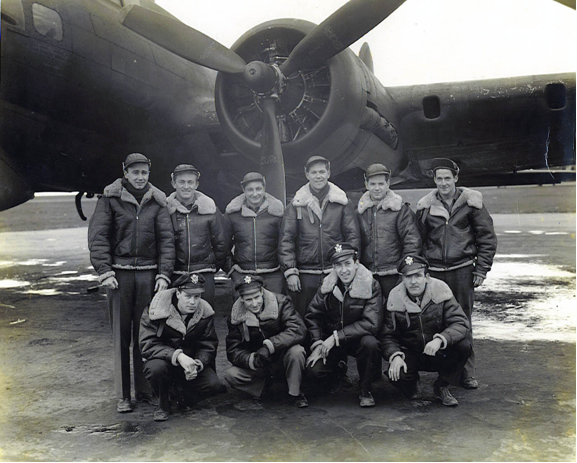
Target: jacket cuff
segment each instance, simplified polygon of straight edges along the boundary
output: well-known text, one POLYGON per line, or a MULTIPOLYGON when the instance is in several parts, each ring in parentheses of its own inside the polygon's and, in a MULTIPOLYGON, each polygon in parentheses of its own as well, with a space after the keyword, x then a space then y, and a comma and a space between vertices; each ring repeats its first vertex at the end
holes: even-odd
POLYGON ((405 355, 403 352, 399 351, 398 351, 394 353, 389 357, 389 363, 392 363, 393 359, 400 356, 403 360, 405 359, 405 355))
POLYGON ((296 268, 288 268, 284 273, 285 278, 288 279, 289 276, 296 275, 298 276, 299 274, 299 270, 296 268))
POLYGON ((165 280, 170 286, 171 281, 170 278, 163 274, 159 274, 155 276, 155 281, 157 281, 161 279, 165 280))
POLYGON ((476 268, 475 271, 472 272, 473 275, 476 275, 481 277, 485 279, 486 279, 487 271, 481 270, 483 269, 476 268))
POLYGON ((446 338, 446 337, 441 334, 438 333, 433 336, 433 339, 440 339, 442 342, 441 349, 446 349, 448 342, 446 338))
POLYGON ((319 345, 323 343, 323 341, 322 340, 318 340, 312 344, 310 350, 311 348, 311 352, 319 345))
POLYGON ((346 343, 346 337, 343 330, 339 330, 341 331, 337 331, 337 335, 339 339, 339 343, 341 344, 346 343))
POLYGON ((115 272, 111 270, 98 276, 98 281, 100 284, 105 280, 110 277, 115 277, 115 272))
POLYGON ((273 344, 269 339, 266 339, 263 341, 263 345, 267 347, 271 355, 275 353, 275 348, 273 344))
POLYGON ((254 364, 254 360, 255 354, 254 352, 250 354, 249 359, 249 368, 252 370, 256 370, 256 368, 254 364))
POLYGON ((179 366, 178 361, 177 363, 177 358, 180 353, 184 353, 182 349, 176 349, 172 355, 171 362, 174 366, 179 366))

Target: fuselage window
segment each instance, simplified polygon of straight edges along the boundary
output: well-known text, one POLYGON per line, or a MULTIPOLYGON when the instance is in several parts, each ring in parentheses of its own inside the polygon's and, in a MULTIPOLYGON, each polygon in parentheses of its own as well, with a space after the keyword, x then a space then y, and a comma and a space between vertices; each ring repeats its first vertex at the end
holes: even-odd
POLYGON ((56 11, 46 7, 37 3, 32 4, 33 19, 34 27, 38 33, 45 36, 56 40, 61 41, 63 36, 62 23, 60 16, 56 11))

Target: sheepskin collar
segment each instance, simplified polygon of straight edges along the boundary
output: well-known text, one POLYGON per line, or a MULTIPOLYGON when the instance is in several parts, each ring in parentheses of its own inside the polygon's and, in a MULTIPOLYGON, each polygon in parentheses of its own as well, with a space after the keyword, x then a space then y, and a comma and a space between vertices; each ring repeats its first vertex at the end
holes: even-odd
POLYGON ((165 194, 159 189, 155 187, 149 182, 149 190, 144 195, 140 204, 138 202, 132 194, 128 192, 128 190, 122 186, 122 178, 119 178, 105 188, 103 194, 106 197, 117 197, 126 202, 134 204, 138 207, 153 199, 161 206, 167 206, 167 199, 165 194))
POLYGON ((234 325, 238 325, 244 323, 248 326, 258 327, 260 325, 259 321, 272 320, 278 319, 279 313, 279 308, 277 299, 273 293, 263 288, 263 308, 258 317, 251 312, 246 310, 243 302, 238 298, 233 305, 231 312, 231 323, 234 325))
POLYGON ((436 304, 440 304, 452 298, 453 295, 448 285, 444 281, 429 277, 429 281, 423 294, 420 306, 411 300, 403 283, 401 283, 391 290, 387 303, 387 310, 391 312, 397 312, 420 313, 422 309, 426 307, 431 301, 436 304))
POLYGON ((380 208, 384 210, 400 211, 403 203, 402 197, 397 194, 391 190, 388 190, 384 198, 377 204, 372 200, 368 191, 363 194, 359 201, 358 206, 358 213, 363 214, 367 209, 371 208, 376 205, 378 210, 380 208))
MULTIPOLYGON (((310 184, 308 183, 297 191, 291 203, 296 207, 306 207, 316 215, 320 219, 322 219, 322 207, 319 202, 318 198, 313 195, 310 189, 310 184)), ((345 192, 331 182, 328 182, 329 187, 329 191, 323 203, 323 206, 329 202, 340 204, 346 206, 348 203, 348 198, 345 192)))
MULTIPOLYGON (((350 297, 357 299, 370 299, 372 295, 373 275, 365 266, 359 263, 355 276, 351 284, 349 293, 350 297)), ((321 293, 324 294, 332 293, 338 300, 342 302, 344 298, 340 289, 337 284, 339 280, 336 271, 333 269, 324 279, 321 286, 321 293)))
POLYGON ((249 208, 246 204, 245 194, 242 194, 234 198, 227 206, 225 211, 227 214, 231 214, 240 211, 243 217, 254 217, 265 211, 266 211, 271 215, 277 217, 282 217, 284 212, 284 207, 282 202, 268 193, 265 193, 265 198, 258 211, 256 212, 249 208))
MULTIPOLYGON (((177 289, 175 288, 158 292, 151 301, 149 309, 149 316, 150 320, 166 320, 166 325, 174 329, 183 335, 186 335, 187 329, 183 321, 182 315, 173 304, 172 301, 177 289)), ((208 302, 201 298, 199 307, 190 320, 188 324, 188 329, 192 329, 200 320, 214 315, 214 311, 208 302)))
MULTIPOLYGON (((463 187, 458 187, 457 189, 460 193, 460 195, 455 202, 452 209, 456 210, 464 205, 465 203, 469 206, 478 209, 482 209, 483 203, 482 194, 478 191, 463 187)), ((437 194, 438 190, 436 188, 418 201, 416 210, 434 207, 440 207, 444 209, 442 202, 438 199, 437 194)))
MULTIPOLYGON (((203 215, 210 215, 216 213, 216 204, 210 197, 196 190, 195 192, 192 210, 197 209, 198 214, 203 215)), ((171 215, 177 211, 184 214, 187 214, 191 212, 183 205, 180 202, 176 197, 176 192, 173 192, 167 199, 167 206, 168 210, 171 215)))

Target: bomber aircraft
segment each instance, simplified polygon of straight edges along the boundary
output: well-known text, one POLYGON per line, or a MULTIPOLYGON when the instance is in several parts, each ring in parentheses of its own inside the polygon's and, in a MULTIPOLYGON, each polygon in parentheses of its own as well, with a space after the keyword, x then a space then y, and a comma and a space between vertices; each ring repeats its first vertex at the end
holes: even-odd
POLYGON ((0 111, 0 211, 21 204, 42 191, 76 191, 79 214, 82 194, 95 195, 119 175, 121 162, 128 153, 140 151, 152 159, 152 177, 155 184, 167 192, 172 168, 179 163, 192 163, 202 171, 202 188, 222 206, 235 195, 239 180, 248 170, 261 170, 267 178, 270 192, 284 199, 302 182, 302 166, 308 157, 317 153, 330 159, 333 177, 345 189, 362 188, 362 170, 372 163, 381 162, 393 169, 393 188, 430 186, 428 162, 435 157, 451 157, 461 166, 460 180, 468 186, 553 183, 567 178, 558 173, 526 171, 575 164, 575 73, 567 73, 421 85, 385 87, 374 77, 371 53, 365 44, 357 57, 348 47, 391 15, 405 0, 351 0, 318 25, 299 19, 271 20, 248 30, 229 48, 186 25, 151 0, 2 0, 0 111))

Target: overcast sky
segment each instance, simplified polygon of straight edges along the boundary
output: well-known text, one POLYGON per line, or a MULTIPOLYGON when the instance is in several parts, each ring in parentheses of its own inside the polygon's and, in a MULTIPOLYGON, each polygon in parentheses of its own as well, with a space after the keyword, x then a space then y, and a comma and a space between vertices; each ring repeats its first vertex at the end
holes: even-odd
MULTIPOLYGON (((400 85, 562 72, 575 72, 577 68, 576 45, 577 41, 576 12, 552 0, 408 0, 395 13, 351 47, 357 53, 364 41, 368 42, 372 51, 376 75, 384 85, 400 85)), ((186 23, 229 47, 248 29, 265 21, 280 18, 302 18, 318 24, 346 1, 339 0, 156 0, 159 4, 186 23)))

